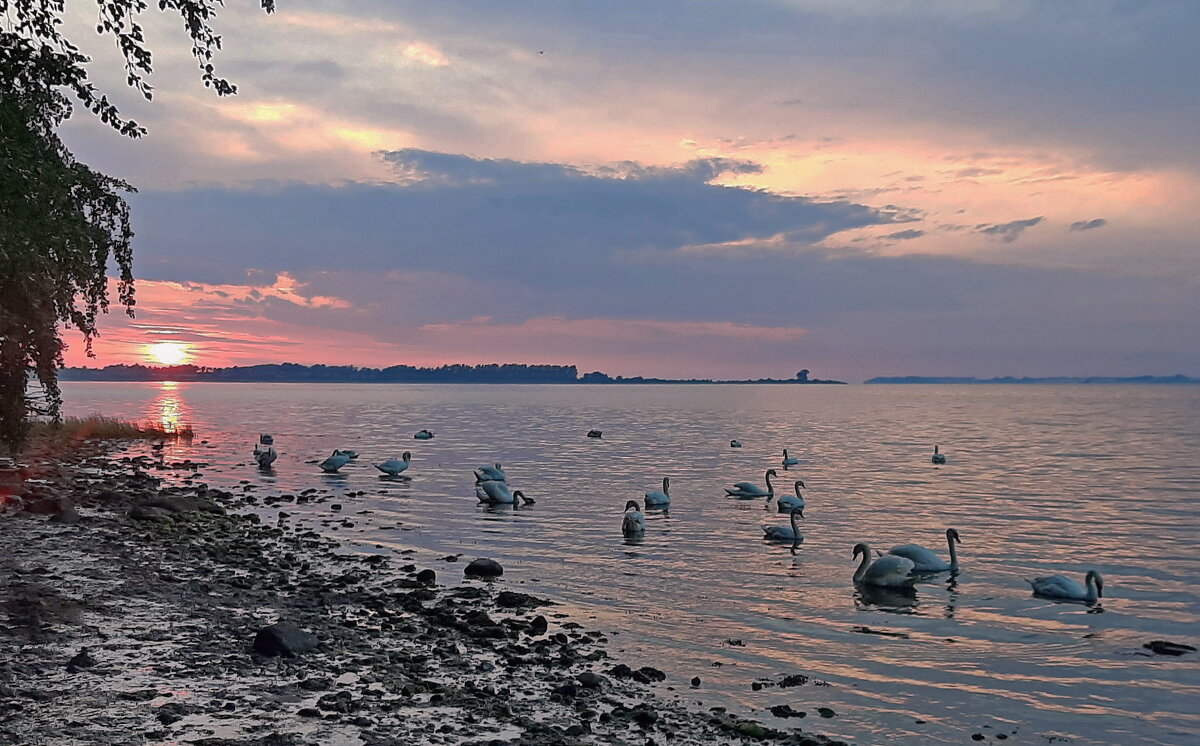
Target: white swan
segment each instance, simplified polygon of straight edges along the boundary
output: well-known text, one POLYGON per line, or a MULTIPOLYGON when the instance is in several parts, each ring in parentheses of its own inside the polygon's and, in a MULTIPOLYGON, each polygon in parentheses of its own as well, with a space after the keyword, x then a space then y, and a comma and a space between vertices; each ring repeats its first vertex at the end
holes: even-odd
POLYGON ((669 506, 671 499, 669 495, 669 477, 664 477, 662 483, 662 491, 650 491, 645 494, 645 505, 647 509, 654 507, 664 507, 669 506))
POLYGON ((336 451, 346 456, 351 460, 355 460, 359 457, 359 453, 357 451, 348 449, 343 449, 336 451))
POLYGON ((260 434, 259 444, 266 446, 273 446, 273 435, 264 433, 265 434, 260 434))
POLYGON ((411 459, 411 452, 406 451, 402 455, 401 459, 392 458, 375 465, 378 470, 390 476, 396 476, 400 474, 409 467, 411 459))
POLYGON ((337 473, 339 469, 346 465, 352 460, 350 456, 340 450, 335 450, 330 457, 327 458, 319 464, 320 468, 327 473, 337 473))
POLYGON ((777 503, 777 509, 779 513, 787 512, 796 508, 802 508, 806 506, 806 502, 800 490, 805 487, 803 480, 796 480, 794 484, 795 495, 785 495, 778 498, 777 503))
POLYGON ((857 543, 853 551, 853 557, 862 556, 859 566, 852 577, 855 584, 886 587, 899 587, 912 585, 918 578, 910 575, 914 566, 913 562, 907 558, 893 555, 885 555, 872 562, 870 547, 868 543, 857 543))
POLYGON ((483 466, 476 469, 475 472, 476 480, 481 482, 486 481, 494 481, 507 482, 507 475, 503 470, 500 463, 496 462, 494 466, 483 466))
POLYGON ((739 448, 743 447, 741 442, 735 439, 730 441, 730 447, 733 448, 739 448))
POLYGON ((765 479, 767 487, 765 490, 755 484, 747 482, 736 483, 732 488, 726 488, 725 490, 728 496, 732 496, 741 499, 751 499, 765 497, 770 497, 774 495, 774 489, 771 481, 771 477, 778 476, 775 469, 769 469, 765 474, 765 479))
POLYGON ((533 500, 527 498, 521 490, 511 491, 506 483, 496 480, 489 480, 476 483, 475 489, 476 495, 480 502, 490 504, 511 504, 515 506, 521 503, 527 504, 534 504, 533 500))
POLYGON ((945 533, 948 544, 950 561, 946 562, 934 552, 920 545, 914 544, 901 545, 892 547, 887 554, 908 558, 914 563, 914 572, 918 573, 957 572, 959 568, 955 544, 961 542, 957 530, 953 528, 948 528, 945 533))
POLYGON ((799 546, 804 540, 803 534, 799 530, 797 523, 797 518, 803 518, 803 510, 800 506, 791 510, 790 521, 790 526, 763 525, 764 541, 791 541, 793 549, 799 546))
POLYGON ((273 446, 268 445, 264 448, 256 446, 254 453, 254 458, 260 468, 267 469, 274 463, 278 455, 273 446))
POLYGON ((434 439, 434 433, 427 429, 422 429, 414 435, 414 439, 423 440, 434 439))
POLYGON ((645 529, 645 519, 644 515, 641 511, 637 502, 633 500, 629 500, 626 504, 622 522, 622 532, 626 537, 640 535, 644 533, 645 529))
POLYGON ((783 453, 782 466, 786 468, 790 466, 798 465, 800 460, 794 457, 790 457, 787 449, 783 449, 783 453))
POLYGON ((945 455, 940 453, 939 445, 935 445, 934 453, 931 460, 933 464, 946 464, 946 459, 945 455))
POLYGON ((1055 575, 1028 580, 1033 590, 1034 595, 1051 598, 1081 601, 1092 603, 1103 597, 1104 579, 1097 570, 1089 570, 1085 577, 1085 585, 1063 575, 1055 575))

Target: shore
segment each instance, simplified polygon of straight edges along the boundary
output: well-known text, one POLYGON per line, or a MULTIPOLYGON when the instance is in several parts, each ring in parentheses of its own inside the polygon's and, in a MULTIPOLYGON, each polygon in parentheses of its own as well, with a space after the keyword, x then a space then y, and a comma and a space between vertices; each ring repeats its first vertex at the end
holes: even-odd
POLYGON ((204 487, 199 463, 110 457, 110 444, 84 442, 67 453, 32 457, 23 471, 0 484, 0 512, 0 703, 0 744, 198 744, 202 746, 367 746, 403 743, 470 744, 734 744, 763 742, 834 746, 843 742, 763 725, 717 708, 705 711, 681 705, 662 691, 686 690, 689 682, 669 680, 655 667, 608 659, 605 636, 573 622, 550 601, 507 589, 503 578, 463 578, 467 561, 421 568, 409 550, 364 556, 306 529, 294 528, 286 509, 313 496, 252 497, 204 487), (191 473, 195 486, 163 488, 154 471, 191 473))

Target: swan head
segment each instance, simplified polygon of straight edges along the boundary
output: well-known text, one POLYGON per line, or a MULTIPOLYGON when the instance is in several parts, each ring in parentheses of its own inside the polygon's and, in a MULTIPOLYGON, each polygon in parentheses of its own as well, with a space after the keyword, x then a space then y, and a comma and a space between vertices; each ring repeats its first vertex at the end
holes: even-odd
POLYGON ((935 455, 939 454, 939 445, 935 445, 935 449, 934 451, 935 455))
POLYGON ((803 507, 796 507, 790 511, 793 516, 797 516, 802 519, 804 518, 803 507))
POLYGON ((1086 574, 1085 583, 1088 581, 1094 581, 1096 586, 1098 598, 1103 598, 1103 593, 1104 581, 1100 572, 1095 570, 1091 570, 1086 574))
POLYGON ((411 452, 407 451, 405 451, 402 455, 402 460, 405 462, 409 462, 411 459, 411 452))
POLYGON ((529 498, 520 490, 516 490, 512 492, 514 505, 519 500, 527 505, 535 504, 535 500, 529 498))
POLYGON ((794 488, 798 493, 801 488, 806 488, 806 486, 802 480, 796 480, 794 484, 794 488))
POLYGON ((870 556, 870 549, 868 544, 864 542, 860 542, 853 547, 853 558, 857 559, 861 555, 870 556))
POLYGON ((953 528, 946 529, 946 535, 947 539, 956 543, 960 544, 962 543, 957 530, 953 528))
POLYGON ((778 476, 777 471, 773 468, 768 470, 767 470, 766 474, 770 476, 774 476, 776 477, 778 476))
POLYGON ((664 493, 668 493, 669 487, 669 477, 664 477, 662 483, 662 490, 664 493))
POLYGON ((625 506, 624 511, 628 511, 631 509, 635 510, 639 510, 640 506, 636 501, 632 500, 628 500, 625 506))

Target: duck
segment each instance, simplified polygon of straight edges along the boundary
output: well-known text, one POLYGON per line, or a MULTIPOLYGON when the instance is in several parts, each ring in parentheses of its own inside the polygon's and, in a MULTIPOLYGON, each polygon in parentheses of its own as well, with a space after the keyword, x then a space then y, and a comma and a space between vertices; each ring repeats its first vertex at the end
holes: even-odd
POLYGON ((408 469, 411 459, 411 452, 406 451, 402 455, 401 459, 392 458, 375 465, 378 470, 389 476, 396 476, 408 469))
POLYGON ((637 536, 643 534, 645 530, 645 517, 638 504, 635 500, 628 500, 625 506, 625 510, 622 521, 622 532, 626 537, 637 536))
POLYGON ((918 544, 910 544, 895 546, 890 549, 887 554, 906 558, 913 562, 914 566, 913 573, 938 573, 948 571, 952 573, 958 572, 959 567, 955 544, 961 542, 957 530, 953 528, 948 528, 945 533, 949 549, 949 562, 945 561, 934 552, 918 544))
POLYGON ((935 445, 935 449, 931 459, 932 464, 946 464, 946 459, 945 455, 940 453, 939 445, 935 445))
POLYGON ((423 440, 428 440, 434 438, 434 433, 427 429, 423 429, 414 434, 414 439, 423 440))
POLYGON ((661 491, 650 491, 645 494, 645 506, 648 510, 652 507, 665 507, 669 506, 671 499, 669 493, 669 477, 664 477, 662 481, 662 487, 661 491))
POLYGON ((589 438, 602 439, 602 430, 593 429, 588 431, 587 436, 589 438))
POLYGON ((774 489, 771 481, 771 477, 778 476, 775 469, 769 469, 765 474, 765 479, 767 487, 765 490, 755 484, 747 482, 736 483, 732 488, 726 488, 725 490, 728 496, 736 497, 740 499, 751 499, 763 497, 770 497, 774 495, 774 489))
POLYGON ((798 465, 800 460, 794 457, 790 457, 787 449, 783 449, 783 458, 781 464, 785 469, 788 467, 798 465))
POLYGON ((741 442, 735 439, 730 441, 730 448, 739 448, 743 447, 741 442))
POLYGON ((899 587, 910 586, 919 579, 911 574, 915 563, 907 558, 893 555, 884 555, 872 561, 870 545, 862 541, 854 546, 853 555, 857 559, 861 554, 861 561, 853 576, 853 580, 856 585, 887 587, 899 587))
POLYGON ((265 448, 255 447, 254 458, 260 469, 269 469, 278 457, 276 450, 270 444, 265 448))
POLYGON ((797 518, 803 519, 803 507, 795 507, 790 512, 790 526, 769 525, 765 524, 762 526, 764 533, 764 540, 773 542, 790 541, 794 548, 804 541, 803 535, 799 530, 797 523, 797 518))
POLYGON ((496 462, 493 466, 481 466, 475 470, 476 481, 482 482, 485 481, 497 481, 506 482, 507 478, 506 474, 503 470, 500 463, 496 462))
POLYGON ((535 502, 531 499, 527 498, 521 490, 511 491, 506 483, 498 480, 489 480, 476 483, 475 488, 476 495, 481 503, 494 504, 510 504, 516 506, 521 503, 528 505, 535 502))
POLYGON ((794 495, 786 495, 779 497, 776 503, 778 512, 782 513, 797 508, 801 508, 805 507, 806 503, 805 499, 801 493, 801 489, 806 487, 802 480, 796 480, 794 484, 794 495))
POLYGON ((319 463, 320 468, 325 472, 330 474, 337 473, 339 469, 348 464, 351 460, 350 456, 339 450, 334 450, 330 457, 319 463))
POLYGON ((1082 601, 1091 604, 1103 597, 1104 580, 1099 571, 1093 569, 1086 573, 1084 584, 1060 574, 1026 580, 1031 585, 1034 595, 1047 598, 1078 601, 1082 601))

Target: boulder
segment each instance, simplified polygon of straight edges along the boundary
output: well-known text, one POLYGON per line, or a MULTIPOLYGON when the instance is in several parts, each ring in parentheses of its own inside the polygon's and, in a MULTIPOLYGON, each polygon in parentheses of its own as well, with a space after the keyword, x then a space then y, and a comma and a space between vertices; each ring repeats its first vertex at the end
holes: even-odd
POLYGON ((478 558, 469 563, 464 570, 464 574, 468 576, 481 577, 498 577, 503 575, 503 568, 497 561, 486 558, 478 558))
POLYGON ((318 639, 313 635, 287 623, 280 622, 258 630, 253 643, 253 650, 262 655, 292 657, 315 649, 319 643, 318 639))

